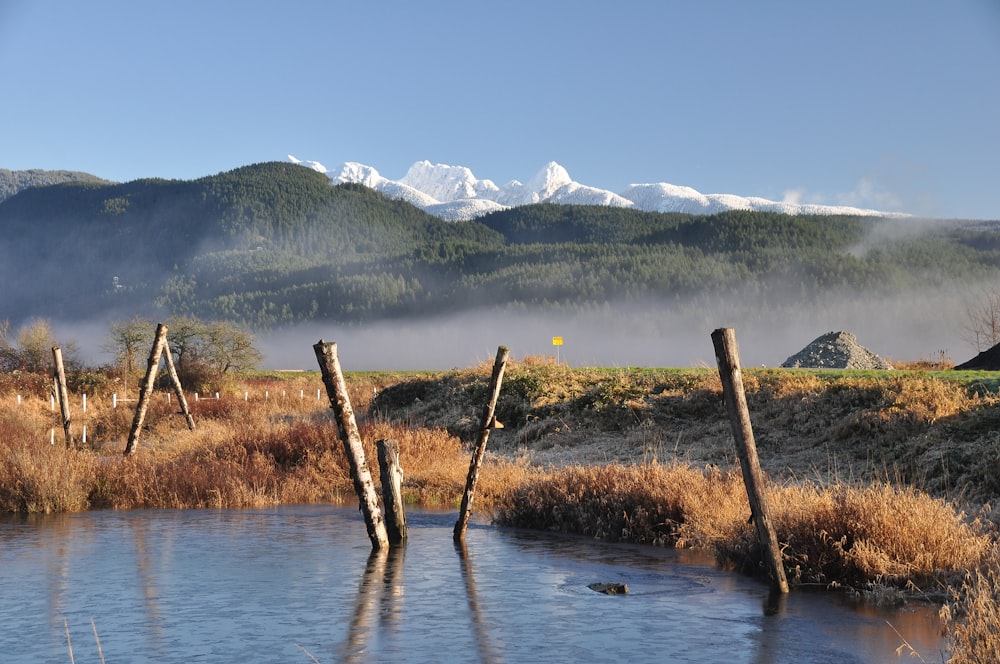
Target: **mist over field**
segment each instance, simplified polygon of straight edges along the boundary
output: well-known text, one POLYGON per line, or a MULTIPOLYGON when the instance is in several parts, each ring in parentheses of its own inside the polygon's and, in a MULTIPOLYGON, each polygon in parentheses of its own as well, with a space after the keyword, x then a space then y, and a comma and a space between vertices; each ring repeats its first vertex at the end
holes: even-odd
POLYGON ((404 320, 356 326, 339 326, 335 323, 311 323, 257 336, 257 346, 264 354, 265 369, 317 369, 312 347, 320 338, 336 342, 344 370, 440 370, 467 367, 494 359, 498 345, 508 346, 514 360, 532 356, 557 356, 551 337, 562 336, 565 344, 558 348, 559 359, 571 366, 620 366, 677 367, 716 366, 710 332, 719 327, 735 327, 743 365, 776 367, 822 334, 842 330, 855 334, 860 344, 889 361, 938 357, 942 352, 957 363, 977 354, 961 339, 964 305, 959 293, 939 291, 905 296, 883 301, 841 298, 805 307, 785 307, 783 311, 765 319, 746 303, 702 311, 656 303, 598 307, 588 311, 569 313, 485 310, 426 320, 404 320))

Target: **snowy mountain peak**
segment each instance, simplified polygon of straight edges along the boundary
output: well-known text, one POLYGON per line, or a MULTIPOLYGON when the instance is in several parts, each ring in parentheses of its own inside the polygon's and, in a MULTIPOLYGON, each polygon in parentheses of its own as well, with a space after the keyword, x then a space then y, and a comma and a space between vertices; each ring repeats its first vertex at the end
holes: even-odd
POLYGON ((549 198, 562 187, 573 183, 566 169, 554 161, 550 161, 528 182, 527 189, 538 195, 539 200, 545 200, 549 198))
POLYGON ((375 168, 355 162, 344 162, 339 168, 334 171, 320 171, 326 172, 335 184, 350 183, 356 183, 361 184, 370 188, 377 189, 384 183, 388 182, 387 178, 382 177, 375 168))
POLYGON ((573 181, 566 169, 554 161, 547 164, 525 184, 515 179, 499 188, 492 180, 476 178, 469 168, 421 161, 414 163, 399 181, 384 178, 375 168, 355 162, 345 162, 329 172, 320 162, 300 160, 288 154, 289 161, 328 175, 333 183, 358 183, 381 192, 388 197, 404 200, 434 215, 450 221, 469 220, 488 213, 514 206, 547 202, 565 204, 631 207, 646 211, 675 212, 702 215, 737 209, 779 212, 787 214, 835 214, 877 216, 906 216, 873 210, 842 206, 803 205, 728 194, 703 194, 690 187, 666 183, 634 184, 619 193, 585 185, 573 181))
POLYGON ((293 163, 308 167, 321 173, 327 173, 326 167, 315 161, 301 161, 289 153, 288 159, 293 163))
POLYGON ((490 200, 494 200, 499 189, 491 180, 478 180, 469 168, 442 164, 432 164, 427 160, 414 163, 400 182, 419 190, 442 202, 481 198, 490 200))

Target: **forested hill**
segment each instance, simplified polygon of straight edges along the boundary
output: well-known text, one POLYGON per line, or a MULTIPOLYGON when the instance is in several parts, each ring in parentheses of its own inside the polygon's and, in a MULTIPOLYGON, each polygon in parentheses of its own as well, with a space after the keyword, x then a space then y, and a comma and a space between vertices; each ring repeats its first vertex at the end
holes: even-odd
POLYGON ((706 217, 591 206, 531 205, 494 213, 471 222, 449 223, 358 185, 332 186, 326 175, 289 163, 265 163, 191 181, 149 179, 120 184, 73 182, 26 189, 0 203, 0 276, 3 280, 0 317, 15 324, 32 317, 79 318, 182 314, 237 321, 260 329, 317 318, 353 322, 454 311, 484 305, 573 308, 629 300, 744 294, 808 296, 830 290, 872 293, 997 277, 1000 252, 997 230, 991 226, 903 219, 786 215, 734 211, 706 217))

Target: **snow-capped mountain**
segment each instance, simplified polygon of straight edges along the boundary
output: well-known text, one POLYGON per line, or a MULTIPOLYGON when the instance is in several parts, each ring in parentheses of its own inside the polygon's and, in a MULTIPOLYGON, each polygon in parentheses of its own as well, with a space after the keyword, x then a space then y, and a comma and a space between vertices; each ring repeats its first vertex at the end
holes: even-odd
POLYGON ((334 184, 358 183, 381 192, 389 197, 404 200, 436 216, 452 221, 469 220, 494 211, 516 206, 547 202, 565 204, 631 207, 647 211, 711 214, 733 209, 768 211, 790 214, 836 214, 878 216, 901 216, 874 210, 843 206, 806 205, 772 201, 757 197, 746 197, 728 194, 702 194, 693 188, 666 183, 634 184, 618 193, 574 182, 566 170, 556 162, 549 162, 525 184, 515 180, 499 187, 491 180, 478 178, 466 167, 431 163, 427 161, 415 162, 401 180, 391 180, 380 175, 375 168, 355 162, 346 162, 334 169, 328 169, 320 162, 300 160, 288 154, 290 161, 328 175, 334 184))

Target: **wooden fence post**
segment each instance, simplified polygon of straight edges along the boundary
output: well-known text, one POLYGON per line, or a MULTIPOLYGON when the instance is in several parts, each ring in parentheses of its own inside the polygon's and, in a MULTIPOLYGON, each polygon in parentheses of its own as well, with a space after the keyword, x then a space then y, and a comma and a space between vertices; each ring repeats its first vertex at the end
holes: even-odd
POLYGON ((402 496, 401 487, 403 477, 403 470, 400 463, 398 441, 389 439, 381 439, 376 442, 382 492, 384 516, 388 538, 390 545, 402 544, 405 540, 407 535, 404 504, 402 496))
POLYGON ((320 366, 322 377, 332 408, 335 413, 339 431, 349 463, 350 472, 374 551, 388 548, 388 538, 370 471, 367 465, 362 442, 357 427, 337 353, 337 346, 335 342, 328 343, 321 339, 313 348, 320 366))
POLYGON ((63 360, 60 347, 53 345, 52 350, 54 362, 54 369, 55 389, 60 405, 60 410, 67 448, 72 447, 71 424, 68 393, 63 360))
POLYGON ((181 413, 185 415, 188 428, 192 431, 196 429, 193 417, 190 411, 185 397, 183 393, 183 389, 174 365, 168 343, 165 343, 163 350, 166 362, 166 367, 181 408, 181 413))
POLYGON ((497 352, 490 382, 490 398, 484 408, 480 424, 480 431, 478 443, 473 453, 465 489, 461 503, 459 518, 454 527, 453 538, 456 542, 463 541, 468 524, 471 508, 480 467, 485 452, 490 430, 496 426, 494 413, 501 387, 509 352, 505 346, 500 346, 497 352))
POLYGON ((133 451, 138 435, 143 423, 155 382, 159 362, 166 343, 167 326, 161 323, 157 325, 155 337, 148 360, 146 375, 141 388, 135 414, 124 453, 126 457, 133 451))
POLYGON ((741 373, 739 356, 734 329, 721 327, 711 334, 715 351, 727 409, 751 509, 751 517, 755 523, 757 537, 772 576, 772 591, 788 593, 788 586, 776 533, 772 527, 767 499, 764 490, 764 482, 751 425, 741 373))

